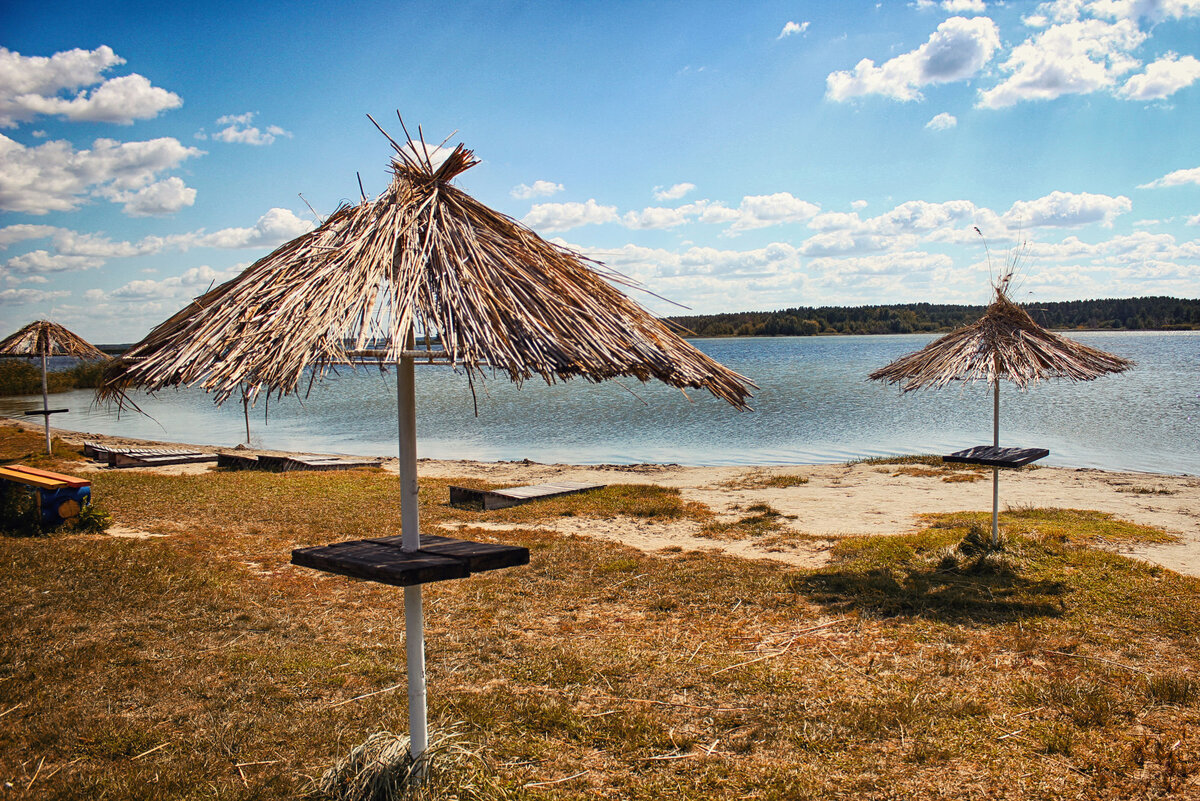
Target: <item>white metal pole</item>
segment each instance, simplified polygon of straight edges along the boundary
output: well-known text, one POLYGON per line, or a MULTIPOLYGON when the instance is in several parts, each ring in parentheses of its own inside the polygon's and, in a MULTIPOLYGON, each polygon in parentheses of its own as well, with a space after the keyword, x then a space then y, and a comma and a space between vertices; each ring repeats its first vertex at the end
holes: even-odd
POLYGON ((52 455, 52 450, 49 420, 50 421, 48 397, 47 372, 47 354, 43 351, 41 355, 42 384, 43 406, 44 416, 43 414, 46 445, 48 455, 52 455))
MULTIPOLYGON (((999 544, 998 523, 998 487, 999 467, 993 467, 993 504, 992 527, 992 544, 995 548, 999 544)), ((994 384, 994 446, 999 447, 999 380, 997 379, 994 384)))
MULTIPOLYGON (((411 357, 402 357, 397 364, 397 386, 399 433, 399 473, 401 494, 402 549, 406 552, 414 552, 420 549, 416 447, 416 427, 414 361, 411 357)), ((415 762, 426 751, 428 742, 422 586, 417 585, 404 587, 407 674, 410 739, 410 754, 415 762)), ((410 351, 414 344, 411 331, 406 346, 410 351)), ((423 778, 419 773, 416 778, 423 778)))

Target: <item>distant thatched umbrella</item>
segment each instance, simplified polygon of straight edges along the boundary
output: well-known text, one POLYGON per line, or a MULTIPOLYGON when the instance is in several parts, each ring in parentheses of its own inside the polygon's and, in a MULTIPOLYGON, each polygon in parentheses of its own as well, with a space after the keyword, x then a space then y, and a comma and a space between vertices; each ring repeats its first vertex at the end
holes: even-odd
POLYGON ((69 356, 84 359, 92 358, 99 359, 106 358, 105 354, 86 341, 62 326, 42 319, 29 324, 0 342, 0 355, 33 358, 40 358, 42 377, 43 411, 47 452, 51 454, 50 419, 47 380, 47 357, 52 356, 69 356))
MULTIPOLYGON (((1037 324, 1026 311, 1006 296, 1002 279, 995 298, 980 320, 937 339, 921 350, 902 357, 869 375, 870 379, 902 384, 903 393, 922 388, 938 388, 955 381, 986 381, 994 386, 994 445, 999 446, 999 379, 1007 379, 1022 390, 1045 379, 1056 378, 1086 381, 1108 374, 1121 372, 1133 365, 1132 361, 1086 346, 1048 331, 1037 324)), ((992 537, 993 546, 998 543, 998 468, 994 468, 992 537)))
MULTIPOLYGON (((404 550, 419 550, 413 362, 440 361, 464 368, 471 381, 486 369, 505 373, 517 384, 536 375, 549 383, 578 376, 593 382, 624 376, 660 380, 675 387, 704 389, 742 409, 754 384, 694 348, 608 283, 622 278, 575 252, 547 242, 516 221, 486 207, 449 183, 477 162, 461 143, 437 166, 422 138, 401 146, 389 137, 397 154, 391 159, 392 183, 377 199, 339 208, 319 228, 284 245, 246 269, 240 276, 207 292, 158 327, 131 349, 103 386, 100 396, 121 400, 135 386, 151 391, 178 385, 199 385, 222 402, 246 385, 250 394, 296 392, 307 368, 318 378, 330 367, 366 355, 382 363, 398 363, 401 512, 404 550), (414 350, 417 331, 425 336, 425 350, 414 350), (441 342, 439 351, 429 349, 433 336, 441 342)), ((426 748, 421 588, 405 587, 411 741, 414 758, 426 748)))

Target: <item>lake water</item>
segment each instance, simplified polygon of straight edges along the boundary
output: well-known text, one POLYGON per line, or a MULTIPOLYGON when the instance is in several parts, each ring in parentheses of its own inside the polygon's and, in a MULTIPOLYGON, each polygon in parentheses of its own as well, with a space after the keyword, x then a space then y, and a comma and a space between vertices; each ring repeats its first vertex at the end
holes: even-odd
MULTIPOLYGON (((930 335, 694 339, 699 348, 758 383, 753 412, 739 412, 701 392, 690 392, 690 402, 680 391, 657 384, 565 382, 551 386, 531 381, 519 389, 500 377, 477 385, 479 408, 476 417, 466 378, 443 366, 417 366, 419 457, 578 463, 782 464, 836 462, 863 456, 947 452, 992 441, 991 389, 984 383, 902 394, 896 388, 865 380, 869 372, 931 341, 930 335)), ((1200 475, 1200 332, 1084 332, 1071 335, 1080 342, 1136 360, 1137 366, 1123 374, 1082 383, 1047 381, 1025 392, 1001 384, 1001 444, 1049 448, 1044 464, 1200 475)), ((266 421, 261 404, 251 411, 252 446, 271 449, 390 456, 397 452, 395 376, 370 368, 343 373, 314 387, 309 398, 272 401, 266 421)), ((52 395, 51 406, 71 409, 53 418, 53 425, 78 431, 231 447, 245 439, 242 405, 235 400, 218 409, 202 391, 170 391, 138 402, 153 418, 94 407, 90 390, 52 395)), ((0 399, 0 415, 16 417, 26 408, 40 408, 40 396, 0 399)))

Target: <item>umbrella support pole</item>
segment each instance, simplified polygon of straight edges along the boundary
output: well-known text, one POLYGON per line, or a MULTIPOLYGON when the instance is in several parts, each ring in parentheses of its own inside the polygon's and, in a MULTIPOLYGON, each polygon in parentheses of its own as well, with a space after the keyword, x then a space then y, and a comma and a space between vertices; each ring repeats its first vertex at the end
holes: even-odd
POLYGON ((46 451, 48 455, 52 455, 52 447, 50 429, 50 417, 48 399, 47 366, 47 357, 44 351, 41 356, 42 387, 45 435, 46 445, 46 451))
MULTIPOLYGON (((397 386, 399 433, 399 468, 403 551, 412 553, 420 549, 418 502, 414 359, 404 356, 397 364, 397 386)), ((420 584, 404 587, 410 752, 411 757, 418 766, 412 774, 414 783, 422 782, 425 777, 424 763, 418 762, 425 753, 428 743, 422 588, 420 584)))
MULTIPOLYGON (((998 493, 999 467, 993 467, 993 503, 991 541, 993 549, 998 548, 999 544, 998 511, 998 493)), ((994 382, 994 409, 993 442, 994 447, 999 447, 999 406, 1000 402, 999 383, 998 377, 994 382)))

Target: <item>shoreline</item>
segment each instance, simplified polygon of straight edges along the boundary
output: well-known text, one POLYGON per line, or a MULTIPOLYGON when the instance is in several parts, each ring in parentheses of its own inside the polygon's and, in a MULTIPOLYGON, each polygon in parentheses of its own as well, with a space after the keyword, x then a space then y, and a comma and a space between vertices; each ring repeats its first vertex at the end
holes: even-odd
MULTIPOLYGON (((921 514, 967 511, 991 511, 991 471, 980 472, 977 479, 946 481, 948 475, 934 469, 896 463, 852 463, 751 466, 691 466, 675 464, 593 465, 546 464, 527 460, 491 462, 424 458, 417 463, 420 476, 431 478, 469 478, 510 485, 572 480, 605 484, 646 483, 678 489, 684 499, 705 504, 722 520, 736 520, 757 504, 765 504, 783 516, 791 537, 730 541, 698 536, 694 523, 664 524, 628 519, 597 521, 554 519, 534 526, 564 534, 612 540, 649 552, 675 546, 691 550, 716 549, 745 558, 774 560, 812 568, 827 562, 829 550, 839 539, 865 535, 898 535, 919 529, 921 514), (769 486, 772 478, 802 476, 806 483, 785 487, 769 486)), ((1097 510, 1134 523, 1158 527, 1179 538, 1175 544, 1117 548, 1122 553, 1190 575, 1200 576, 1200 476, 1039 466, 1000 474, 1001 508, 1052 507, 1097 510)), ((176 443, 78 432, 51 427, 52 434, 77 447, 87 440, 104 444, 155 447, 192 447, 207 451, 232 450, 191 443, 176 443)), ((207 472, 213 464, 128 469, 180 475, 207 472)), ((9 418, 9 423, 28 430, 42 431, 42 425, 9 418)), ((383 459, 383 470, 397 473, 397 459, 383 459)), ((81 472, 109 469, 97 466, 81 468, 81 472)))

